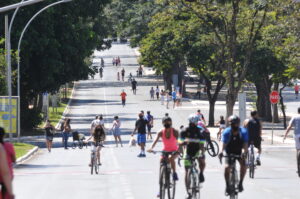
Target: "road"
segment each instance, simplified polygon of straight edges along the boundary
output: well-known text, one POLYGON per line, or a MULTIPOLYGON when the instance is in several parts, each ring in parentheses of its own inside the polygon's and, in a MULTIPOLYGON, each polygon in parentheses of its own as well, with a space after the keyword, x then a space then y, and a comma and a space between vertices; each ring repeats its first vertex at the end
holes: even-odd
MULTIPOLYGON (((137 147, 129 147, 128 143, 135 121, 140 110, 149 111, 155 116, 154 132, 161 128, 161 119, 167 111, 172 118, 175 128, 187 123, 187 116, 194 111, 190 108, 185 108, 193 105, 189 102, 184 103, 183 108, 167 109, 157 101, 150 101, 149 92, 151 86, 161 85, 161 81, 148 77, 138 78, 138 88, 136 96, 132 94, 128 82, 117 81, 117 71, 122 69, 111 65, 112 57, 120 56, 122 64, 126 71, 127 76, 131 71, 134 75, 138 66, 135 52, 125 44, 114 44, 110 50, 95 53, 95 62, 102 56, 105 61, 104 77, 101 81, 98 76, 93 80, 77 81, 73 99, 70 105, 70 110, 67 117, 71 118, 71 129, 87 133, 90 123, 96 114, 103 114, 105 118, 105 126, 109 128, 115 115, 119 116, 122 123, 121 129, 124 147, 116 147, 110 134, 102 153, 102 164, 99 175, 90 175, 88 166, 90 154, 90 149, 74 149, 64 150, 61 146, 61 138, 55 138, 55 147, 50 154, 43 148, 31 159, 15 169, 14 187, 18 199, 65 199, 70 198, 74 199, 91 198, 124 199, 155 199, 158 192, 158 181, 159 159, 158 155, 147 154, 147 158, 137 158, 139 151, 137 147), (126 107, 122 108, 119 95, 124 88, 128 95, 126 107)), ((262 166, 257 169, 255 180, 246 177, 244 184, 245 191, 240 194, 240 198, 247 199, 253 198, 296 199, 300 193, 300 181, 296 174, 296 167, 295 152, 293 144, 282 144, 276 143, 273 147, 267 139, 263 144, 262 166)), ((216 199, 225 198, 224 193, 225 187, 223 177, 223 169, 217 158, 212 158, 207 155, 207 167, 205 173, 206 180, 201 191, 202 198, 216 199)), ((182 199, 186 196, 183 182, 184 168, 178 168, 179 180, 177 186, 176 199, 182 199)), ((156 149, 162 148, 160 142, 156 149)), ((152 142, 148 140, 148 146, 152 142)))

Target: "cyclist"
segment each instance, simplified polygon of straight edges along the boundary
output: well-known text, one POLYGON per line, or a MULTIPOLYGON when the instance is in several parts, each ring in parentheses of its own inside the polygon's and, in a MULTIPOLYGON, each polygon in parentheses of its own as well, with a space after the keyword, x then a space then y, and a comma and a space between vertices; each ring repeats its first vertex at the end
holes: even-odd
POLYGON ((200 109, 198 109, 196 115, 200 118, 198 119, 204 122, 204 124, 206 124, 206 121, 203 114, 202 114, 200 109))
MULTIPOLYGON (((198 128, 197 126, 198 120, 198 116, 194 114, 191 114, 188 119, 189 121, 189 126, 185 128, 182 128, 182 132, 181 130, 178 142, 179 141, 180 146, 184 147, 183 155, 184 154, 185 175, 185 179, 186 187, 188 190, 188 177, 187 173, 189 168, 191 167, 191 163, 190 159, 194 157, 197 157, 199 165, 200 174, 199 175, 199 182, 202 183, 205 181, 204 174, 205 164, 206 166, 205 160, 205 156, 204 154, 205 150, 204 146, 205 142, 204 129, 202 128, 198 128)), ((187 198, 191 198, 190 194, 187 190, 188 195, 187 198)))
MULTIPOLYGON (((246 129, 241 127, 240 126, 240 119, 237 115, 233 115, 228 118, 228 121, 230 125, 230 126, 223 131, 222 136, 222 141, 221 152, 219 155, 220 160, 223 156, 224 151, 227 154, 241 155, 241 158, 238 160, 240 165, 240 180, 238 188, 239 188, 239 192, 243 192, 243 180, 245 176, 247 169, 246 165, 245 160, 247 156, 248 148, 248 133, 246 129), (243 155, 242 154, 242 150, 244 150, 244 154, 243 155)), ((226 184, 226 194, 230 193, 229 183, 230 167, 229 165, 232 164, 229 158, 226 158, 225 173, 224 173, 226 184)))
POLYGON ((256 160, 257 165, 259 166, 261 165, 260 156, 262 151, 261 147, 262 133, 262 126, 260 121, 258 118, 258 116, 257 111, 251 111, 251 119, 249 119, 245 120, 244 125, 245 129, 246 127, 248 131, 249 140, 249 144, 253 143, 254 147, 258 149, 256 160))
POLYGON ((295 136, 294 136, 297 152, 297 157, 298 159, 298 155, 300 152, 300 106, 298 109, 298 115, 293 117, 290 122, 285 134, 284 139, 283 137, 283 141, 285 140, 288 134, 292 127, 293 125, 294 127, 294 132, 295 136))
MULTIPOLYGON (((86 141, 89 141, 91 139, 93 139, 94 144, 96 148, 96 153, 99 166, 100 164, 101 166, 100 155, 100 151, 102 147, 101 141, 102 142, 104 141, 106 137, 104 129, 101 125, 97 125, 92 134, 89 139, 86 141)), ((90 164, 91 166, 91 163, 90 164)))
MULTIPOLYGON (((163 150, 161 151, 168 152, 174 152, 178 151, 178 147, 177 140, 179 136, 179 132, 172 127, 172 119, 169 117, 165 117, 162 119, 162 123, 164 127, 163 129, 159 131, 152 145, 149 150, 146 151, 151 152, 153 152, 153 150, 159 139, 161 139, 163 144, 163 150)), ((175 159, 176 159, 178 155, 177 153, 170 156, 169 159, 173 173, 173 179, 177 181, 178 180, 178 176, 176 172, 176 166, 175 159)))

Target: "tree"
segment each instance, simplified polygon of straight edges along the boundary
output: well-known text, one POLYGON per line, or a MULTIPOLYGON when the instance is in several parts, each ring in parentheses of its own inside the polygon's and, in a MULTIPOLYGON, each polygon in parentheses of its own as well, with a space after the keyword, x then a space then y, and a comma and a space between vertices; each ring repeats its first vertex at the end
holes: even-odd
MULTIPOLYGON (((38 106, 42 93, 47 92, 57 91, 61 85, 71 81, 82 79, 86 79, 90 70, 85 59, 91 56, 95 48, 99 50, 110 47, 110 43, 103 39, 107 37, 109 30, 109 24, 103 13, 104 6, 111 1, 107 0, 92 0, 88 1, 82 0, 78 0, 67 4, 61 4, 47 10, 37 17, 39 18, 34 20, 25 34, 21 48, 21 117, 22 127, 29 128, 36 126, 40 121, 40 110, 38 106), (29 105, 32 101, 36 101, 34 109, 29 109, 29 105)), ((15 21, 12 33, 12 48, 16 48, 20 34, 24 26, 31 17, 40 9, 55 0, 52 0, 27 7, 20 10, 15 21)), ((1 5, 6 5, 16 2, 12 0, 1 1, 1 5)), ((1 24, 0 33, 4 32, 1 24)), ((13 65, 13 69, 16 69, 16 65, 13 65)))

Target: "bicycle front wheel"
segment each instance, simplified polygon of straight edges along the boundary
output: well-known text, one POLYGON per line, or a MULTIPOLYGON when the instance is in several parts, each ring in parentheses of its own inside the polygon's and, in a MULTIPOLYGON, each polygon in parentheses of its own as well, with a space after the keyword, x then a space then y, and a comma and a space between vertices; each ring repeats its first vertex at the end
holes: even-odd
POLYGON ((160 169, 160 181, 159 179, 160 187, 160 199, 165 199, 166 183, 166 167, 164 166, 163 165, 160 169))
POLYGON ((249 163, 248 161, 249 165, 249 176, 250 178, 254 178, 255 166, 255 162, 254 164, 255 161, 254 154, 255 153, 251 152, 249 154, 249 163))
POLYGON ((237 199, 238 197, 238 192, 236 191, 237 189, 238 178, 237 177, 237 172, 235 168, 233 168, 233 169, 230 173, 230 179, 229 177, 230 182, 229 183, 230 189, 230 193, 229 195, 230 199, 237 199))
POLYGON ((170 176, 171 172, 168 168, 167 176, 165 177, 167 177, 166 182, 168 183, 166 183, 168 191, 168 198, 170 199, 174 199, 175 197, 176 185, 176 181, 172 179, 172 178, 171 174, 170 176))
POLYGON ((210 140, 212 141, 206 143, 206 149, 208 153, 211 157, 216 157, 218 155, 219 151, 219 147, 217 142, 213 140, 210 140))

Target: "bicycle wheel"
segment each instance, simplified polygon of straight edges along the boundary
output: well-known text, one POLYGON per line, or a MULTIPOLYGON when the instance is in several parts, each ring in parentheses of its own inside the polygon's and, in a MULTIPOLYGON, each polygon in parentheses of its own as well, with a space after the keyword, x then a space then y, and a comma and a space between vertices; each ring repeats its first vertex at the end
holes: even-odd
POLYGON ((94 160, 94 155, 92 153, 91 158, 91 175, 93 175, 94 166, 94 162, 93 158, 94 160))
POLYGON ((94 158, 94 164, 95 174, 98 174, 99 172, 99 165, 97 163, 97 158, 94 158))
POLYGON ((77 146, 76 142, 73 142, 71 147, 73 148, 71 149, 75 149, 77 146))
POLYGON ((230 199, 236 199, 237 197, 236 187, 237 181, 237 173, 235 168, 234 167, 230 173, 229 182, 230 189, 230 193, 229 195, 230 199))
POLYGON ((192 198, 195 199, 200 199, 200 184, 198 176, 198 173, 194 171, 193 173, 192 171, 192 183, 191 181, 192 187, 192 198))
POLYGON ((248 161, 249 165, 249 176, 250 178, 254 178, 255 166, 255 159, 253 151, 252 150, 249 154, 249 163, 248 161))
POLYGON ((166 168, 165 166, 161 166, 160 171, 160 181, 159 179, 160 187, 160 199, 165 199, 165 195, 166 183, 166 168))
POLYGON ((81 140, 78 144, 79 149, 82 149, 83 147, 83 142, 81 140))
POLYGON ((212 142, 207 142, 206 145, 206 149, 208 153, 211 157, 216 157, 218 155, 219 151, 219 147, 217 142, 213 140, 210 141, 212 142))
POLYGON ((168 198, 170 199, 174 199, 175 197, 176 185, 176 181, 174 181, 171 175, 169 174, 171 174, 171 170, 170 169, 166 170, 168 171, 166 177, 166 184, 168 191, 168 198))

